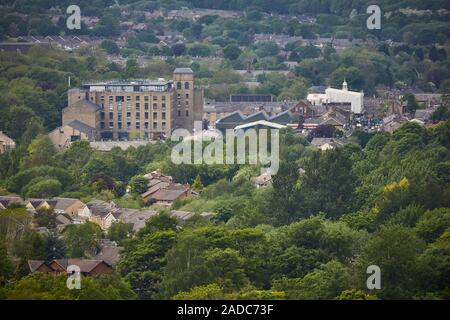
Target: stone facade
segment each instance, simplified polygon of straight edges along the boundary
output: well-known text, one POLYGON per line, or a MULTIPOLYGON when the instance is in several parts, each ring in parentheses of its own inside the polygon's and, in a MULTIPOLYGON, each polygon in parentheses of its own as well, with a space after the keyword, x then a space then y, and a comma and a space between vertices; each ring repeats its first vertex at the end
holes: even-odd
POLYGON ((177 68, 173 73, 173 80, 160 79, 156 80, 116 81, 98 83, 84 84, 78 89, 71 89, 68 93, 69 106, 63 110, 63 126, 69 125, 75 120, 83 123, 90 127, 95 128, 94 140, 120 140, 155 139, 169 137, 174 128, 184 128, 192 131, 195 121, 201 121, 203 110, 203 90, 194 88, 194 74, 190 68, 177 68))

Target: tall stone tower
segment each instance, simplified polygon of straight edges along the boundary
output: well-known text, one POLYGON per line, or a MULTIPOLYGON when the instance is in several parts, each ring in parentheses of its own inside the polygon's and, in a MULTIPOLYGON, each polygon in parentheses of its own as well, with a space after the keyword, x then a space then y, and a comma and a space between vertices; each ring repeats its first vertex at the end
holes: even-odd
POLYGON ((194 88, 194 75, 191 68, 176 68, 173 73, 173 82, 174 92, 172 108, 173 129, 182 128, 192 131, 194 127, 194 121, 202 121, 203 99, 203 90, 194 88))

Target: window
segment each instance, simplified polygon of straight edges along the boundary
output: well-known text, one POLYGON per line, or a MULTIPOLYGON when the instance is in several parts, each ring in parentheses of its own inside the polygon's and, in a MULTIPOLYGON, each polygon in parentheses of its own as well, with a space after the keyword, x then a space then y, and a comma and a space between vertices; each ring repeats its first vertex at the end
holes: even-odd
POLYGON ((140 108, 140 103, 136 103, 136 110, 139 110, 140 108))
POLYGON ((114 110, 113 104, 111 102, 109 105, 109 110, 114 110))
POLYGON ((157 118, 157 113, 155 112, 153 112, 153 119, 156 120, 157 118))
POLYGON ((146 111, 144 115, 145 119, 149 119, 149 113, 147 112, 146 111))
POLYGON ((140 101, 140 96, 136 96, 136 101, 140 101))
POLYGON ((109 102, 113 102, 113 96, 109 96, 109 102))
POLYGON ((186 93, 185 96, 186 99, 189 99, 189 93, 186 93))
POLYGON ((122 116, 120 113, 118 116, 118 121, 122 121, 122 116))
POLYGON ((131 116, 131 112, 127 112, 127 120, 130 120, 131 116))
POLYGON ((162 96, 162 101, 166 101, 166 96, 162 96))
POLYGON ((181 117, 181 110, 178 110, 178 117, 181 117))
POLYGON ((100 119, 103 120, 105 119, 105 114, 106 113, 102 112, 100 114, 100 119))
POLYGON ((190 86, 189 83, 190 82, 185 82, 184 86, 186 90, 188 90, 190 86))
POLYGON ((153 96, 153 101, 158 101, 158 96, 153 96))
POLYGON ((131 96, 126 96, 126 101, 131 101, 131 96))
POLYGON ((114 127, 113 122, 109 122, 109 128, 113 128, 114 127))
POLYGON ((166 122, 162 122, 162 128, 163 130, 166 129, 166 122))
POLYGON ((149 104, 148 103, 144 103, 144 109, 147 110, 149 109, 149 104))
POLYGON ((149 129, 149 124, 150 123, 146 122, 144 124, 145 129, 149 129))
POLYGON ((157 129, 157 122, 153 122, 153 129, 157 129))
POLYGON ((153 110, 157 110, 158 108, 158 107, 157 103, 153 103, 153 110))
POLYGON ((127 122, 127 129, 130 129, 131 127, 131 122, 127 122))
POLYGON ((144 101, 149 101, 149 96, 144 96, 144 101))
POLYGON ((140 117, 140 112, 136 112, 136 119, 139 119, 140 117))
POLYGON ((182 85, 181 82, 177 82, 177 89, 182 89, 182 85))
POLYGON ((164 112, 162 112, 162 120, 165 120, 166 118, 166 113, 164 112))
POLYGON ((164 103, 162 103, 162 110, 165 111, 166 109, 166 104, 164 103))
POLYGON ((122 122, 118 122, 118 129, 122 129, 122 122))
POLYGON ((189 110, 187 110, 185 112, 187 118, 189 115, 189 110))
POLYGON ((111 120, 114 116, 114 113, 113 112, 109 112, 109 117, 111 120))
POLYGON ((177 95, 178 100, 179 99, 181 99, 181 94, 179 92, 177 95))
POLYGON ((186 107, 187 106, 189 105, 189 101, 187 99, 185 102, 186 107))
POLYGON ((103 129, 105 128, 105 123, 103 122, 100 123, 100 128, 103 129))
POLYGON ((140 129, 140 122, 136 122, 136 126, 135 124, 136 129, 140 129))

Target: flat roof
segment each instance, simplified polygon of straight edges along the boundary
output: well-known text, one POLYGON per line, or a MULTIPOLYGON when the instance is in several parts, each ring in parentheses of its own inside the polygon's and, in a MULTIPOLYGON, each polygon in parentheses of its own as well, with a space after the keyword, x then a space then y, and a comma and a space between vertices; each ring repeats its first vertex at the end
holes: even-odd
POLYGON ((115 80, 99 82, 95 82, 83 83, 82 86, 131 86, 135 85, 154 86, 163 86, 173 82, 172 80, 152 80, 142 79, 139 79, 135 80, 115 80))

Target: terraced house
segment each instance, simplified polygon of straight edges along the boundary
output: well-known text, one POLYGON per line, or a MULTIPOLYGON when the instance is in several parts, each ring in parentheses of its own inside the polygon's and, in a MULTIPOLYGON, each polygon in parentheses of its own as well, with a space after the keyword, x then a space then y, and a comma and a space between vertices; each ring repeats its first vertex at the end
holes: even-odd
POLYGON ((166 80, 162 78, 155 80, 113 81, 94 83, 85 83, 80 88, 68 90, 68 107, 63 110, 62 121, 62 126, 56 129, 49 135, 53 142, 59 146, 67 146, 70 142, 83 139, 94 140, 117 140, 156 139, 168 137, 175 128, 182 128, 192 131, 195 121, 201 121, 203 110, 203 90, 194 88, 194 74, 190 68, 176 68, 173 73, 173 80, 166 80))

